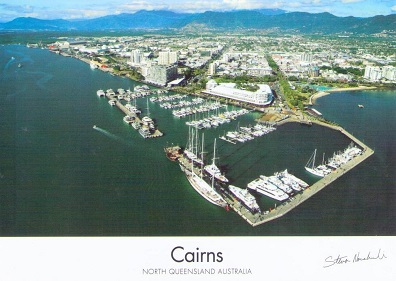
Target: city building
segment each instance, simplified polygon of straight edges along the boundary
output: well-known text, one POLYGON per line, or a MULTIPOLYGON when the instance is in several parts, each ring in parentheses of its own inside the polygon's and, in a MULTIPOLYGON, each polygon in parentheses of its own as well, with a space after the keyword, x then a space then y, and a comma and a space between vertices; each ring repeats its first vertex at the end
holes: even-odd
POLYGON ((215 63, 211 63, 209 64, 208 73, 210 75, 215 75, 216 73, 216 65, 215 63))
POLYGON ((310 53, 303 53, 301 56, 301 61, 304 62, 312 62, 313 58, 313 55, 310 53))
POLYGON ((248 91, 240 89, 235 88, 236 84, 234 83, 224 83, 218 84, 215 80, 211 79, 213 80, 208 81, 206 85, 206 90, 203 91, 203 93, 221 97, 232 99, 238 101, 244 102, 259 106, 263 106, 268 105, 272 102, 273 98, 272 91, 268 85, 264 84, 259 84, 259 89, 255 92, 248 91))
POLYGON ((396 81, 396 68, 392 66, 386 66, 382 68, 383 77, 386 79, 390 81, 396 81))
POLYGON ((140 51, 141 50, 135 49, 137 50, 133 50, 131 54, 131 62, 133 65, 137 65, 141 63, 142 55, 140 51))
POLYGON ((160 51, 162 52, 159 52, 158 63, 160 65, 170 65, 175 63, 178 61, 178 57, 177 52, 164 51, 160 51))
POLYGON ((148 73, 146 77, 145 78, 146 82, 160 86, 166 86, 168 82, 172 81, 178 78, 178 73, 177 66, 173 65, 174 66, 154 65, 148 69, 148 73))
POLYGON ((381 68, 379 67, 370 66, 366 66, 364 76, 365 79, 372 81, 378 81, 383 77, 381 68))

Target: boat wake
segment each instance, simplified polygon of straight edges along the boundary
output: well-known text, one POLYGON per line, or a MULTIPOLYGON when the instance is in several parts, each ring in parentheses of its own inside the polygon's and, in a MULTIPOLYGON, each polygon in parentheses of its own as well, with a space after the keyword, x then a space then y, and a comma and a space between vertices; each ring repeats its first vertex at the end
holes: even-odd
POLYGON ((127 145, 131 146, 133 144, 125 140, 120 137, 115 135, 104 129, 97 127, 99 126, 94 125, 93 128, 95 130, 112 139, 125 145, 127 145))

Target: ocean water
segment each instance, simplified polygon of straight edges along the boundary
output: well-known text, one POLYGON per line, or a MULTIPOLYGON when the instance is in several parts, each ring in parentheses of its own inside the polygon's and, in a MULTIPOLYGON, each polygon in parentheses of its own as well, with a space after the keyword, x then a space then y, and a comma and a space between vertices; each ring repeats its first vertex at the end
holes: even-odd
MULTIPOLYGON (((23 46, 7 45, 0 47, 0 211, 0 236, 253 236, 350 235, 392 235, 396 234, 395 219, 395 121, 396 91, 340 93, 334 93, 318 100, 316 107, 328 119, 339 123, 375 150, 375 154, 359 166, 283 217, 253 229, 236 214, 210 204, 191 187, 177 164, 169 161, 162 150, 164 146, 172 143, 186 146, 188 135, 187 119, 174 118, 169 110, 160 108, 158 104, 149 102, 150 116, 155 119, 159 129, 165 133, 164 137, 145 140, 132 128, 122 121, 123 114, 116 108, 110 106, 105 98, 98 98, 95 92, 99 89, 133 88, 138 83, 92 69, 88 65, 76 59, 63 57, 42 49, 30 49, 23 46), (359 109, 356 104, 364 104, 365 109, 359 109)), ((318 126, 302 126, 298 124, 288 124, 267 135, 247 143, 233 145, 217 139, 217 161, 233 184, 243 187, 250 181, 262 174, 267 175, 286 169, 311 184, 318 180, 306 172, 303 167, 315 149, 330 156, 333 152, 344 149, 349 143, 348 139, 337 132, 318 126)), ((257 113, 250 113, 229 124, 205 131, 205 148, 207 160, 211 159, 214 140, 228 130, 254 123, 257 113)), ((259 203, 265 209, 272 207, 276 202, 261 196, 259 203)), ((143 98, 136 101, 144 114, 147 110, 147 100, 143 98)))

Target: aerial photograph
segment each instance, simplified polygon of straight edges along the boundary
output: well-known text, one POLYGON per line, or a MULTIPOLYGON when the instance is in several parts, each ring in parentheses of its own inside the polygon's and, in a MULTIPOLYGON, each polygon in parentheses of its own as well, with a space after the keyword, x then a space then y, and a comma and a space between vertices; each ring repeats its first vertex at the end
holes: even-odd
POLYGON ((207 1, 115 0, 75 1, 20 0, 0 3, 0 237, 296 237, 395 236, 396 230, 396 2, 383 0, 299 0, 293 1, 221 0, 207 1))
POLYGON ((297 11, 282 10, 291 7, 251 1, 213 1, 210 5, 173 1, 168 3, 119 1, 101 6, 75 1, 53 4, 46 1, 26 1, 20 5, 2 4, 0 29, 1 75, 1 154, 0 177, 2 197, 0 234, 4 236, 223 235, 392 235, 396 233, 395 213, 395 157, 396 47, 396 8, 386 1, 367 10, 362 7, 376 1, 332 1, 295 7, 297 11))

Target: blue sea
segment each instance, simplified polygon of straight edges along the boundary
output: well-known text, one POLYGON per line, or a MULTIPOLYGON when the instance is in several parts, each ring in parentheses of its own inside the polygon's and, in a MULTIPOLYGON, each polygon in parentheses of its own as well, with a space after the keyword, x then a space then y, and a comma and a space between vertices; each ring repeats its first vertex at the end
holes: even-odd
MULTIPOLYGON (((396 112, 396 90, 334 93, 317 100, 316 108, 328 119, 338 123, 375 150, 375 154, 329 186, 281 218, 253 228, 235 213, 212 205, 195 192, 176 163, 171 162, 164 156, 163 147, 172 143, 186 146, 189 128, 184 124, 188 119, 173 118, 170 110, 160 108, 159 104, 149 102, 150 115, 165 135, 157 139, 144 139, 131 127, 122 121, 123 115, 118 109, 110 106, 105 98, 98 98, 95 91, 102 89, 132 88, 139 84, 131 80, 90 69, 89 65, 76 59, 57 55, 46 50, 28 48, 17 45, 0 46, 0 231, 0 236, 226 236, 395 235, 396 169, 396 112)), ((286 124, 269 134, 246 143, 234 145, 217 139, 217 161, 233 184, 243 187, 250 181, 262 174, 267 175, 286 169, 311 184, 318 180, 303 169, 315 149, 330 156, 333 152, 344 149, 350 143, 346 137, 329 129, 314 125, 310 127, 297 124, 286 124)), ((229 124, 205 131, 206 158, 211 159, 214 139, 237 127, 253 124, 259 113, 250 113, 229 124)), ((259 196, 259 204, 265 209, 271 208, 276 202, 259 196)), ((147 99, 142 97, 137 102, 143 113, 147 113, 147 99)))

